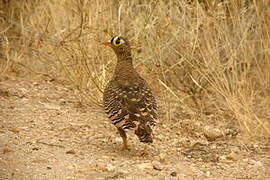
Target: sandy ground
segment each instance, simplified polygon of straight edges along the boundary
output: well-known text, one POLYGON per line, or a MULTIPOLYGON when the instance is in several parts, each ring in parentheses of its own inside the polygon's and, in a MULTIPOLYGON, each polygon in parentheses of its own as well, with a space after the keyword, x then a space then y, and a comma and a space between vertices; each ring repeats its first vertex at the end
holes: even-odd
MULTIPOLYGON (((155 130, 155 137, 153 145, 149 146, 139 143, 135 136, 130 134, 130 151, 121 151, 121 140, 116 130, 105 117, 101 109, 96 109, 81 104, 77 98, 78 92, 66 82, 42 76, 33 78, 21 77, 7 75, 0 77, 0 179, 29 180, 76 180, 99 179, 156 179, 160 180, 173 179, 213 179, 217 180, 230 179, 270 179, 270 148, 266 145, 252 144, 248 145, 242 144, 234 138, 224 137, 211 142, 202 136, 189 136, 185 130, 188 123, 192 123, 191 120, 179 118, 177 122, 165 122, 161 119, 155 130)), ((200 134, 200 128, 198 128, 196 133, 200 134)))

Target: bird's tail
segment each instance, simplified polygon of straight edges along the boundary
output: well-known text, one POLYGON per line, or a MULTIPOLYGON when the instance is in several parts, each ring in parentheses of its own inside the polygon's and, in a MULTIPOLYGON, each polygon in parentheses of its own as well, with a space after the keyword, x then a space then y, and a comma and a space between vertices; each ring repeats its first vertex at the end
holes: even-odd
POLYGON ((151 143, 153 142, 152 131, 151 127, 148 124, 142 123, 141 124, 140 123, 135 131, 135 133, 138 137, 140 141, 140 142, 147 143, 151 143))

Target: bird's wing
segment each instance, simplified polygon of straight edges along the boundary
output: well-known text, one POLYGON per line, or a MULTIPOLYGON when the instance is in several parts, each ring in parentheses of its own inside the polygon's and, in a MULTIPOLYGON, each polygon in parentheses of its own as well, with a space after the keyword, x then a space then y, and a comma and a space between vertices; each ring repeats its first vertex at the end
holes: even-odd
POLYGON ((117 83, 112 81, 106 86, 104 93, 104 107, 107 114, 110 120, 118 127, 126 128, 135 127, 134 121, 137 121, 149 124, 149 125, 154 126, 155 124, 155 119, 157 119, 157 106, 155 98, 149 88, 146 82, 140 82, 140 84, 136 84, 128 86, 123 86, 117 83))

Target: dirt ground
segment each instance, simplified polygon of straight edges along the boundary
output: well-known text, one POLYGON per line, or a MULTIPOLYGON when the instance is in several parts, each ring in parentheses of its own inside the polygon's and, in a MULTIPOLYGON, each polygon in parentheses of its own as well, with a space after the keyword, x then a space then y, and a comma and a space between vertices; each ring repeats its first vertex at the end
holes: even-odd
POLYGON ((102 109, 96 109, 81 104, 77 97, 79 93, 66 82, 43 76, 38 76, 34 78, 21 77, 10 75, 0 76, 0 179, 27 180, 77 180, 100 179, 156 179, 160 180, 173 179, 213 179, 217 180, 230 179, 270 179, 270 149, 268 145, 252 144, 244 144, 229 135, 211 142, 202 136, 195 138, 187 135, 184 126, 188 123, 188 119, 181 119, 176 122, 164 122, 161 115, 160 121, 155 130, 155 137, 153 145, 147 146, 139 142, 134 135, 129 134, 130 151, 121 151, 121 140, 116 130, 104 116, 102 109))

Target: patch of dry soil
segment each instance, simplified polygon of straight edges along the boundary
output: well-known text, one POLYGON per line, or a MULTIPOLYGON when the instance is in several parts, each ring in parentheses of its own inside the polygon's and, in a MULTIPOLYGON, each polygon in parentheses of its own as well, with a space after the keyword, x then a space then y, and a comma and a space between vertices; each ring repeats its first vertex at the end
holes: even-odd
POLYGON ((67 83, 46 77, 27 78, 10 76, 0 77, 0 180, 10 179, 19 180, 76 180, 99 179, 183 179, 187 180, 192 179, 270 179, 270 160, 269 147, 265 146, 255 145, 245 148, 241 146, 234 140, 226 139, 210 142, 203 138, 195 139, 183 135, 181 127, 181 121, 177 123, 160 122, 155 130, 155 142, 150 146, 146 146, 138 142, 134 135, 129 135, 130 151, 121 151, 121 140, 116 130, 105 117, 102 111, 81 105, 76 97, 78 93, 67 83))

